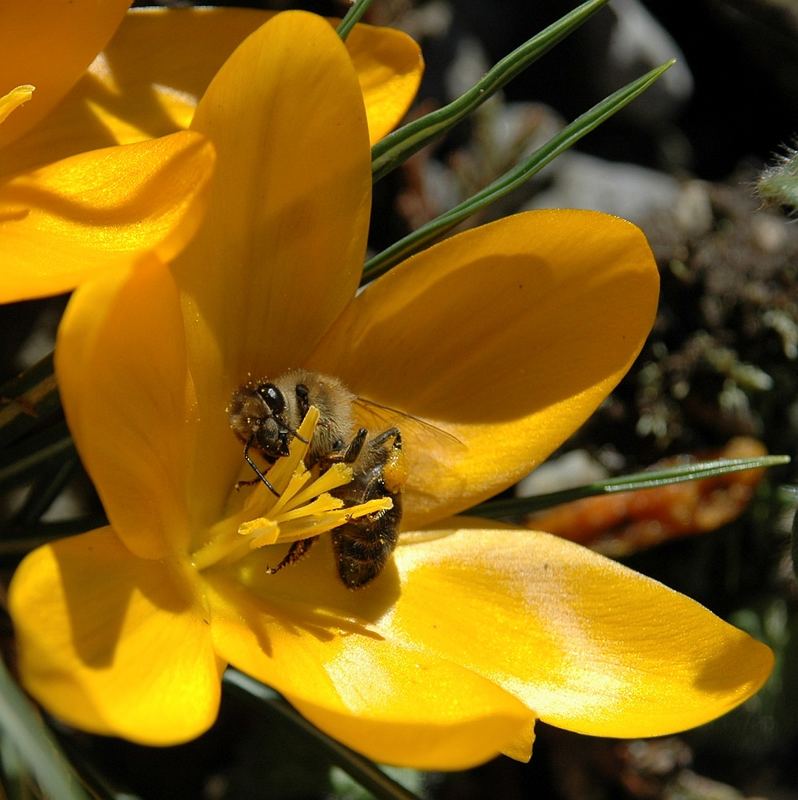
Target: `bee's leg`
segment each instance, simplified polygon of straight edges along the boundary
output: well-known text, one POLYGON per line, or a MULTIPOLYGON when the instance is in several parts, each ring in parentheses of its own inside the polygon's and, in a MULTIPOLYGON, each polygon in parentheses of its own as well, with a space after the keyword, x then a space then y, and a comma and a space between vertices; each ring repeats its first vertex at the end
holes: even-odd
POLYGON ((393 447, 396 449, 401 449, 402 445, 401 431, 397 428, 394 427, 386 430, 372 439, 371 444, 375 446, 381 445, 391 439, 393 439, 393 447))
POLYGON ((374 437, 368 445, 381 454, 378 462, 380 466, 379 473, 379 482, 383 492, 393 499, 395 505, 392 510, 384 512, 394 518, 397 526, 401 515, 401 491, 407 480, 407 465, 402 446, 402 437, 400 431, 395 428, 391 428, 374 437))
POLYGON ((254 438, 254 434, 248 440, 244 448, 243 455, 244 459, 255 473, 258 478, 251 481, 241 481, 236 484, 236 491, 243 485, 251 485, 259 481, 263 483, 275 496, 280 497, 279 493, 268 480, 249 455, 249 450, 252 444, 254 438))
POLYGON ((266 574, 272 575, 280 571, 285 567, 293 564, 300 560, 308 551, 318 537, 310 537, 310 538, 299 540, 292 543, 285 557, 274 567, 266 567, 266 574))
POLYGON ((366 428, 360 428, 348 445, 344 447, 342 442, 339 447, 336 443, 336 449, 319 460, 321 463, 322 471, 324 471, 334 464, 340 463, 351 464, 356 460, 363 448, 368 432, 366 428))
POLYGON ((344 451, 342 453, 341 460, 344 463, 351 464, 358 458, 365 442, 368 432, 366 428, 360 428, 344 451))

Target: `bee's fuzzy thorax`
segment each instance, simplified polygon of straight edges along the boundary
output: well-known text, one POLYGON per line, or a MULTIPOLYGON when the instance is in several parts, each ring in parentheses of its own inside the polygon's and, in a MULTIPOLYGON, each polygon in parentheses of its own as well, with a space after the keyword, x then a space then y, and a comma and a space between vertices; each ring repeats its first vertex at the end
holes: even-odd
POLYGON ((299 405, 296 388, 300 384, 307 388, 309 402, 319 410, 320 416, 309 451, 309 459, 313 461, 339 448, 350 441, 354 432, 354 420, 352 410, 355 395, 337 378, 302 369, 294 369, 285 373, 277 379, 276 383, 286 398, 287 419, 295 428, 300 425, 303 417, 299 405))

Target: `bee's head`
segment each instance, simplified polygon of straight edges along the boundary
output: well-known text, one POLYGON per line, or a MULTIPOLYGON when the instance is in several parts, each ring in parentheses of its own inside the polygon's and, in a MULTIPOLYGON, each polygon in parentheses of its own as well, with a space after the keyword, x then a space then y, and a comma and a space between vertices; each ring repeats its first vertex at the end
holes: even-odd
POLYGON ((281 390, 274 383, 264 382, 256 385, 253 392, 254 396, 263 404, 264 410, 268 410, 267 416, 271 416, 281 420, 286 409, 286 400, 281 390))
POLYGON ((282 391, 274 383, 264 382, 250 382, 239 387, 234 392, 227 410, 230 426, 239 439, 250 444, 256 448, 268 459, 273 461, 282 456, 288 455, 288 446, 292 437, 295 433, 285 419, 286 402, 282 391))

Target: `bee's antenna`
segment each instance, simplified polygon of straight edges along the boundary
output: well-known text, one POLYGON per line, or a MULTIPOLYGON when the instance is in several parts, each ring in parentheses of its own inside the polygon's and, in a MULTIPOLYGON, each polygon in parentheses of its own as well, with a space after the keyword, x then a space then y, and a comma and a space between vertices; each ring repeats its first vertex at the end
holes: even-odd
POLYGON ((301 442, 304 444, 309 444, 310 442, 301 435, 294 429, 287 425, 283 425, 284 429, 293 437, 297 438, 301 442))
POLYGON ((249 455, 249 450, 254 440, 254 434, 251 435, 246 443, 243 453, 244 459, 257 476, 257 477, 275 496, 280 497, 280 494, 268 480, 249 455))

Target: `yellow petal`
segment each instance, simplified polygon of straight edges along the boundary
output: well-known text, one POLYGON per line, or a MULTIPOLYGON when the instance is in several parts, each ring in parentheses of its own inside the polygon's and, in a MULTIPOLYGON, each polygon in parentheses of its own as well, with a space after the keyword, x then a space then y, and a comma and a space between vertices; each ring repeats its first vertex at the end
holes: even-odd
MULTIPOLYGON (((190 125, 197 102, 224 61, 246 37, 274 16, 274 12, 234 8, 192 8, 170 9, 141 8, 130 11, 106 50, 45 122, 13 145, 6 158, 18 169, 91 149, 164 135, 190 125)), ((351 32, 346 44, 356 70, 366 104, 369 130, 372 144, 396 126, 405 113, 419 86, 423 65, 418 46, 407 34, 391 29, 359 25, 351 32)))
POLYGON ((0 92, 4 93, 16 85, 31 83, 37 87, 36 101, 17 113, 0 128, 0 147, 18 137, 42 119, 69 90, 110 38, 130 4, 130 0, 51 0, 34 4, 10 0, 6 0, 0 7, 0 92))
POLYGON ((214 158, 211 145, 198 133, 180 132, 171 136, 125 147, 114 147, 75 156, 12 179, 0 185, 0 303, 66 292, 95 274, 113 267, 133 263, 145 250, 153 250, 166 260, 183 247, 198 225, 214 158))
POLYGON ((70 724, 92 732, 115 735, 149 745, 173 744, 194 738, 213 724, 218 708, 221 665, 213 651, 207 620, 187 584, 164 563, 134 558, 108 529, 101 529, 40 548, 27 557, 18 569, 10 586, 9 605, 17 636, 20 676, 25 687, 53 714, 70 724))
POLYGON ((354 293, 365 249, 371 189, 370 154, 362 99, 353 66, 339 37, 321 17, 300 12, 289 12, 277 16, 245 40, 220 70, 197 109, 193 127, 211 139, 218 155, 208 214, 194 241, 174 264, 185 302, 191 371, 196 380, 201 424, 196 433, 198 449, 192 493, 201 524, 217 521, 241 465, 241 449, 228 428, 225 410, 233 390, 250 376, 275 375, 301 362, 354 293))
POLYGON ((397 126, 406 113, 416 94, 423 71, 423 61, 420 50, 415 41, 401 31, 358 24, 349 34, 346 44, 358 75, 365 102, 371 143, 377 142, 397 126))
POLYGON ((734 708, 759 689, 772 669, 772 652, 688 598, 618 564, 563 539, 537 532, 467 529, 437 539, 399 546, 394 557, 402 590, 389 613, 374 626, 381 634, 443 658, 454 660, 515 694, 547 723, 585 734, 621 737, 658 736, 702 724, 734 708))
MULTIPOLYGON (((461 769, 481 763, 524 740, 530 749, 534 718, 527 708, 499 687, 451 661, 430 656, 412 644, 396 643, 374 634, 367 621, 311 602, 258 599, 235 582, 213 574, 209 579, 209 598, 212 608, 212 630, 217 651, 234 666, 277 689, 309 720, 339 741, 380 762, 426 769, 461 769)), ((291 580, 312 583, 314 596, 321 592, 328 598, 352 596, 329 572, 327 559, 312 559, 294 567, 291 580)))
MULTIPOLYGON (((467 507, 509 486, 559 446, 592 412, 632 364, 654 320, 658 289, 657 269, 642 232, 629 223, 607 215, 582 211, 543 211, 520 214, 455 236, 407 261, 367 288, 353 301, 310 360, 310 366, 341 378, 355 393, 437 424, 462 442, 437 436, 400 418, 387 420, 402 429, 409 472, 403 526, 409 529, 467 507)), ((377 422, 363 420, 372 429, 377 422)))
POLYGON ((132 553, 145 558, 159 558, 173 551, 184 551, 188 537, 186 499, 184 489, 189 454, 186 442, 186 420, 189 410, 185 345, 179 295, 169 270, 155 260, 143 262, 131 270, 110 271, 76 290, 61 322, 56 350, 56 371, 67 420, 84 463, 95 484, 111 523, 132 553))

